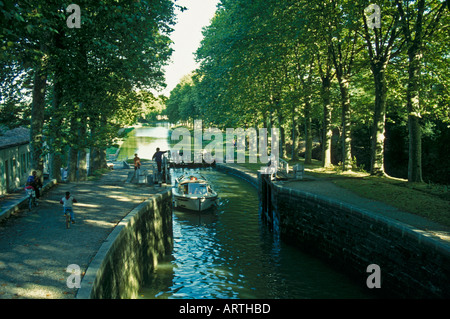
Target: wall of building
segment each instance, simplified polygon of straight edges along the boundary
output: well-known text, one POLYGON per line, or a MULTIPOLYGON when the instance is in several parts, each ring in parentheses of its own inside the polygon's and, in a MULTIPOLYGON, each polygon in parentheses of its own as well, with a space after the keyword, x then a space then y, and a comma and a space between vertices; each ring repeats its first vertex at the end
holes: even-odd
POLYGON ((154 195, 130 212, 115 228, 101 247, 89 266, 82 280, 80 288, 77 293, 77 299, 123 299, 136 298, 141 284, 147 281, 158 262, 158 259, 171 251, 173 247, 172 212, 172 194, 170 188, 166 192, 154 195))
POLYGON ((24 186, 27 179, 30 174, 31 161, 30 154, 30 148, 29 143, 22 144, 0 149, 0 196, 24 186))

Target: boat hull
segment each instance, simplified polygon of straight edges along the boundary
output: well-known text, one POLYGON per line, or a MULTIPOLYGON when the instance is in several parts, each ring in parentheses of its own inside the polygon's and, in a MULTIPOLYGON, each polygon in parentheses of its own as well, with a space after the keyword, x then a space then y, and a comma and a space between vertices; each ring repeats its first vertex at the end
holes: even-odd
POLYGON ((205 197, 199 197, 195 198, 186 196, 176 195, 174 193, 173 197, 174 207, 186 209, 194 211, 204 211, 214 206, 216 202, 217 198, 217 196, 205 197))

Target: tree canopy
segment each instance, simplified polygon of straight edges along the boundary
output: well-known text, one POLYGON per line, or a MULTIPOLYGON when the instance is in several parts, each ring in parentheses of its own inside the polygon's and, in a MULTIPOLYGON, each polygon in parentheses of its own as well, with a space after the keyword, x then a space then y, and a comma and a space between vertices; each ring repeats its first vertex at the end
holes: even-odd
POLYGON ((175 88, 167 102, 170 109, 169 118, 175 122, 202 118, 204 122, 219 127, 280 127, 283 156, 294 159, 301 154, 307 162, 314 158, 321 160, 324 166, 339 165, 345 170, 363 167, 375 175, 387 174, 406 178, 413 183, 427 180, 448 183, 450 170, 437 163, 450 160, 440 149, 447 147, 436 143, 450 142, 449 85, 449 12, 448 1, 429 0, 409 1, 395 0, 377 1, 378 9, 368 1, 328 0, 288 0, 284 1, 268 0, 222 0, 210 25, 203 30, 204 38, 196 54, 200 65, 189 84, 185 81, 175 88))
POLYGON ((168 0, 100 1, 78 0, 80 21, 69 1, 41 0, 0 0, 0 120, 4 126, 30 126, 34 170, 43 170, 43 157, 50 155, 51 175, 59 179, 59 168, 68 163, 71 179, 86 177, 86 151, 91 153, 90 167, 94 169, 105 164, 105 148, 113 144, 121 127, 132 124, 150 108, 163 109, 171 122, 190 122, 199 118, 207 125, 220 128, 277 127, 280 131, 282 157, 294 159, 302 155, 307 163, 317 158, 325 166, 333 165, 349 170, 363 167, 372 174, 405 177, 412 182, 430 181, 448 183, 450 169, 441 163, 448 163, 450 153, 449 68, 449 2, 441 0, 379 0, 375 6, 369 0, 285 0, 221 0, 211 24, 203 30, 204 38, 196 53, 199 68, 182 79, 167 99, 153 96, 150 91, 165 86, 163 66, 168 63, 172 51, 169 36, 175 21, 176 2, 168 0))
POLYGON ((44 155, 50 154, 52 167, 51 174, 58 179, 63 157, 68 161, 70 178, 86 179, 86 151, 90 149, 92 170, 105 165, 105 148, 113 144, 120 128, 134 123, 141 114, 143 105, 152 99, 151 90, 165 87, 163 68, 172 53, 170 35, 174 21, 175 4, 169 0, 113 1, 109 0, 94 1, 78 0, 79 16, 75 16, 70 1, 40 0, 2 1, 0 3, 0 68, 0 74, 2 90, 0 116, 2 120, 12 120, 5 125, 23 125, 30 120, 33 168, 42 171, 44 155), (78 23, 73 23, 72 19, 79 19, 78 23))

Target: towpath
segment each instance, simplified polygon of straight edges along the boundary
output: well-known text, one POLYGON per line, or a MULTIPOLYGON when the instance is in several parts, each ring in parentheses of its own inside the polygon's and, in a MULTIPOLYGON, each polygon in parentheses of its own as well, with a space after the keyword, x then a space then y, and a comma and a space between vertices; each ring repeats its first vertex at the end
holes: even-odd
POLYGON ((70 299, 75 297, 77 289, 67 287, 67 279, 71 274, 66 272, 68 265, 77 264, 83 273, 101 245, 119 221, 133 209, 153 194, 160 192, 163 188, 153 187, 143 184, 133 184, 125 183, 130 169, 118 169, 103 175, 100 180, 74 183, 66 183, 55 185, 44 194, 40 201, 39 206, 31 211, 21 210, 13 214, 8 218, 0 222, 0 299, 38 298, 43 299, 70 299), (59 201, 64 195, 67 190, 80 202, 74 205, 76 223, 72 225, 70 229, 65 229, 65 221, 59 201))

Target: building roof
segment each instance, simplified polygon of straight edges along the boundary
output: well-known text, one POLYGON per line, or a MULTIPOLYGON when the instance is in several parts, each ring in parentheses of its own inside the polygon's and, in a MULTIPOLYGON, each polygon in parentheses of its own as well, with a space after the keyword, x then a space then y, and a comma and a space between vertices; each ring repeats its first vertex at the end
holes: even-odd
POLYGON ((5 128, 4 127, 0 127, 0 149, 3 149, 19 145, 26 144, 30 142, 30 130, 26 128, 22 127, 20 127, 10 130, 5 130, 5 128))

